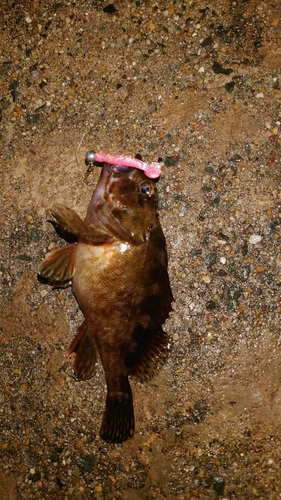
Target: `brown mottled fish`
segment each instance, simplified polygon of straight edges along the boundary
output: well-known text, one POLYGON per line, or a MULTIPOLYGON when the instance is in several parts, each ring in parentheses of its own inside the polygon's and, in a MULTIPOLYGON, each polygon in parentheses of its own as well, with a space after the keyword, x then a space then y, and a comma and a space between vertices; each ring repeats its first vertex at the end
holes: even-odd
MULTIPOLYGON (((84 222, 72 209, 57 204, 50 210, 60 226, 77 237, 77 242, 49 252, 39 268, 39 274, 48 279, 51 284, 65 285, 72 280, 72 289, 85 318, 68 350, 67 354, 76 353, 73 372, 78 380, 87 379, 94 376, 98 353, 101 359, 105 373, 107 388, 106 405, 100 431, 101 438, 109 442, 121 442, 133 436, 135 426, 132 393, 128 377, 132 375, 143 381, 149 379, 164 360, 168 344, 168 336, 161 328, 169 314, 173 298, 168 278, 166 245, 157 211, 157 193, 156 182, 145 174, 145 166, 133 168, 135 159, 131 159, 132 166, 123 165, 104 162, 98 183, 93 193, 84 222)), ((118 161, 123 161, 119 154, 118 161)))

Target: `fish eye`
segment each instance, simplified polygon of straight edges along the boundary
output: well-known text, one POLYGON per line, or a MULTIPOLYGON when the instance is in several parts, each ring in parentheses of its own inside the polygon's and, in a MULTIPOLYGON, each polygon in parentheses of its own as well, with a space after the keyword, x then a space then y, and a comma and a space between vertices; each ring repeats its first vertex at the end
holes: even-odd
POLYGON ((146 184, 144 185, 142 185, 141 188, 141 193, 144 194, 149 194, 150 192, 150 186, 146 184))

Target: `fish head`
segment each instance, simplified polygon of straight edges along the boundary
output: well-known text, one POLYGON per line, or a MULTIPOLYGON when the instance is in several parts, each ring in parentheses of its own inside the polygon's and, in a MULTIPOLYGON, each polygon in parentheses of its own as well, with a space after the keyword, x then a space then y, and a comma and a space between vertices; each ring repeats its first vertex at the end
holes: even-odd
POLYGON ((98 226, 104 230, 121 239, 129 241, 131 240, 135 243, 140 243, 148 239, 150 233, 155 226, 159 224, 157 210, 158 198, 156 181, 147 177, 143 171, 138 169, 121 165, 114 165, 107 163, 103 163, 102 170, 97 185, 93 193, 91 201, 88 208, 87 217, 87 221, 94 226, 98 226))

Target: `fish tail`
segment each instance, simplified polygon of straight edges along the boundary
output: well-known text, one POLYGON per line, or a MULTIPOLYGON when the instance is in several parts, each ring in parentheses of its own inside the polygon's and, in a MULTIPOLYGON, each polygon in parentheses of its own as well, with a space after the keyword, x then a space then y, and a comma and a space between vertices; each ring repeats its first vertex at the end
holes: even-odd
POLYGON ((132 391, 127 377, 123 381, 122 388, 123 390, 119 392, 108 392, 107 394, 105 411, 104 413, 100 431, 100 437, 105 441, 119 443, 124 441, 133 436, 135 427, 134 418, 134 413, 132 391))
POLYGON ((74 365, 74 375, 77 380, 83 380, 91 378, 95 374, 97 361, 97 354, 96 347, 93 336, 89 327, 85 319, 78 329, 77 333, 75 337, 67 351, 67 355, 71 355, 74 351, 76 354, 74 365))

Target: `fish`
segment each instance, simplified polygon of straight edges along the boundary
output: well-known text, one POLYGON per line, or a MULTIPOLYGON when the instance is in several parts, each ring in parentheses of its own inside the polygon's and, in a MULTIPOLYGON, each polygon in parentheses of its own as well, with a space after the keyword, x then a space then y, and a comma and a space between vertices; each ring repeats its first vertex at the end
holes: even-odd
POLYGON ((169 335, 161 328, 172 309, 173 297, 168 274, 168 263, 165 237, 160 223, 158 209, 157 179, 148 177, 145 171, 132 160, 132 166, 120 163, 120 157, 116 161, 110 156, 111 163, 103 161, 99 179, 92 195, 84 221, 73 209, 57 203, 50 211, 58 225, 66 232, 75 236, 76 241, 47 253, 39 268, 39 275, 44 278, 52 285, 63 286, 71 283, 73 293, 84 316, 84 320, 78 329, 75 337, 67 351, 68 356, 75 352, 74 375, 77 380, 86 380, 94 376, 99 357, 103 366, 107 389, 105 407, 100 429, 100 437, 108 443, 120 443, 134 436, 135 424, 133 397, 129 377, 135 377, 142 382, 150 380, 161 365, 165 362, 169 348, 169 335))

